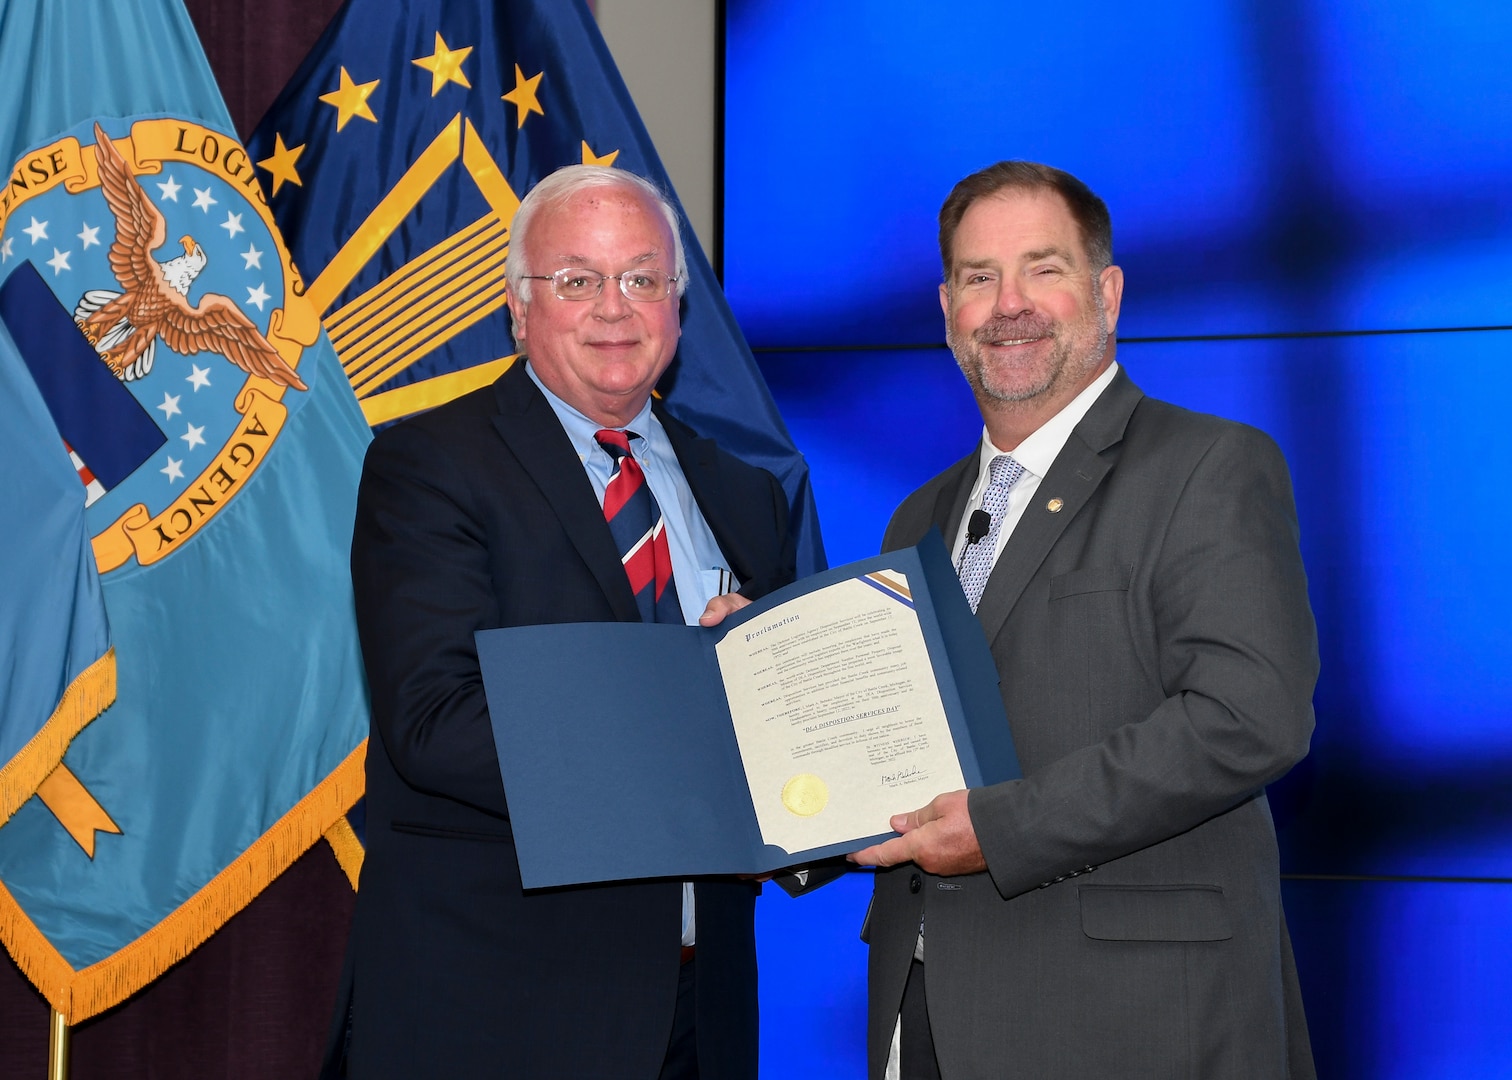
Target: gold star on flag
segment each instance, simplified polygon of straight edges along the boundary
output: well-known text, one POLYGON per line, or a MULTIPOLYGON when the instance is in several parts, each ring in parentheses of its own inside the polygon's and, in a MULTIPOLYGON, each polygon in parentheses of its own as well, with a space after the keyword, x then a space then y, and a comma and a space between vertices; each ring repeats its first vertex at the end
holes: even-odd
POLYGON ((596 155, 585 140, 581 142, 582 154, 582 164, 611 167, 618 155, 619 150, 613 150, 602 156, 596 155))
POLYGON ((380 79, 356 85, 343 65, 340 70, 340 87, 335 91, 320 96, 319 100, 338 109, 337 126, 338 132, 342 130, 348 121, 355 116, 376 123, 376 117, 367 103, 368 99, 378 86, 380 79))
POLYGON ((286 147, 280 134, 275 134, 275 150, 271 156, 258 162, 258 166, 271 173, 273 178, 272 194, 276 196, 283 183, 287 181, 302 187, 302 181, 296 170, 296 163, 304 148, 304 144, 291 148, 286 147))
POLYGON ((460 67, 472 51, 472 47, 465 47, 454 50, 448 48, 440 33, 435 33, 435 51, 431 56, 414 59, 413 64, 432 72, 432 97, 436 96, 444 85, 451 82, 470 89, 470 84, 460 67))
POLYGON ((514 64, 516 83, 514 89, 502 96, 502 100, 509 101, 519 109, 517 128, 522 128, 529 114, 533 112, 544 116, 544 112, 537 100, 537 87, 545 73, 540 73, 528 79, 524 76, 519 64, 514 64))

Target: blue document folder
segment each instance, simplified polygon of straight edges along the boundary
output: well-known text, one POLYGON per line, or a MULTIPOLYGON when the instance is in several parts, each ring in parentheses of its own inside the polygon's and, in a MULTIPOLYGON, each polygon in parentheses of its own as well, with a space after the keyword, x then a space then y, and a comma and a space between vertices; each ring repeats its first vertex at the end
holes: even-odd
POLYGON ((875 833, 818 848, 790 851, 763 843, 714 647, 727 635, 795 599, 841 581, 890 570, 905 574, 966 785, 971 788, 1021 776, 999 692, 996 669, 977 619, 970 611, 939 535, 935 531, 917 546, 835 568, 777 591, 710 628, 659 624, 579 623, 483 630, 476 640, 524 887, 537 888, 636 878, 686 878, 707 875, 757 874, 859 849, 892 835, 884 818, 875 833))

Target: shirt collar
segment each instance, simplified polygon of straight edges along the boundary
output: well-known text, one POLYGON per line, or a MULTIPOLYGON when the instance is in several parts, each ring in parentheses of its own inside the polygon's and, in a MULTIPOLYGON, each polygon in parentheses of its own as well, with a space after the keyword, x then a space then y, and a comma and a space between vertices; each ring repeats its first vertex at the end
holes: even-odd
MULTIPOLYGON (((599 449, 595 436, 596 432, 604 429, 605 425, 592 420, 548 389, 541 381, 527 361, 526 372, 545 397, 581 458, 585 460, 599 449)), ((635 432, 641 439, 647 439, 653 428, 654 421, 651 411, 650 397, 625 429, 635 432)))
MULTIPOLYGON (((1045 476, 1065 445, 1071 433, 1116 376, 1120 366, 1115 361, 1101 374, 1056 414, 1026 438, 1011 452, 1011 456, 1028 472, 1041 479, 1045 476)), ((985 473, 993 459, 1005 453, 994 445, 984 424, 981 447, 980 470, 985 473)))

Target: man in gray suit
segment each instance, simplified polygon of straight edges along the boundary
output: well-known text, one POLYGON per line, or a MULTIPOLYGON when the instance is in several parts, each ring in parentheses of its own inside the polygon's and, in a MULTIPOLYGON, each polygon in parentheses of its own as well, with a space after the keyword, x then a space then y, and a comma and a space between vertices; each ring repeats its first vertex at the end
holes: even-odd
POLYGON ((1288 471, 1275 443, 1257 430, 1146 398, 1113 358, 1124 275, 1112 262, 1111 225, 1105 204, 1072 175, 1030 162, 1001 162, 964 179, 939 214, 948 341, 981 409, 985 433, 967 457, 908 497, 890 522, 883 548, 910 546, 937 525, 952 548, 994 656, 1024 780, 943 795, 891 824, 902 835, 852 857, 879 868, 865 935, 870 943, 869 1075, 914 1077, 1266 1078, 1312 1076, 1313 1064, 1281 902, 1276 839, 1264 789, 1307 753, 1318 662, 1288 471))

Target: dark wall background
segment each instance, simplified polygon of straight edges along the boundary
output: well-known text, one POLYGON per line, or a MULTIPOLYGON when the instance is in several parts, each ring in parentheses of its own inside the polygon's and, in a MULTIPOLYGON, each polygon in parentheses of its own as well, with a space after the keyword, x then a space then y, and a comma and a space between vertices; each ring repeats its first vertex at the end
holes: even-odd
MULTIPOLYGON (((1292 466, 1323 659, 1312 755, 1271 792, 1282 845, 1284 888, 1321 1076, 1358 1078, 1512 1076, 1512 980, 1507 976, 1512 897, 1512 592, 1506 568, 1512 505, 1507 421, 1512 339, 1512 8, 1489 0, 1171 0, 1135 5, 1099 0, 1058 7, 1002 2, 964 7, 875 0, 802 5, 780 0, 728 0, 724 252, 727 292, 811 470, 832 564, 875 553, 887 516, 905 493, 973 448, 981 421, 943 343, 935 214, 954 181, 1006 156, 1042 160, 1075 171, 1108 201, 1115 221, 1115 257, 1127 273, 1118 358, 1148 394, 1255 424, 1278 438, 1292 466)), ((763 899, 763 977, 804 970, 801 994, 764 996, 764 1063, 813 1057, 827 1076, 860 1076, 864 952, 852 937, 866 907, 864 881, 823 902, 763 899)))

